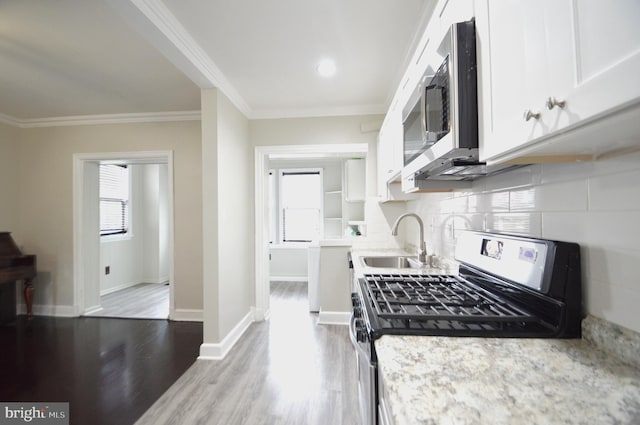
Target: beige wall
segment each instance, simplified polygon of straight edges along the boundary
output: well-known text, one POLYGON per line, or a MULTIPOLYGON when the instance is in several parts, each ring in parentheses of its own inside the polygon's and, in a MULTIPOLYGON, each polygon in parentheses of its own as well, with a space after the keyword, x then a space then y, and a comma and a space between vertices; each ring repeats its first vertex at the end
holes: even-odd
POLYGON ((0 126, 0 162, 6 163, 0 172, 3 178, 18 181, 18 187, 0 186, 0 193, 17 199, 17 210, 0 214, 0 223, 13 223, 24 251, 38 255, 39 277, 35 305, 73 306, 73 154, 170 150, 174 151, 175 255, 175 307, 179 310, 204 310, 205 342, 220 342, 255 304, 254 286, 253 145, 360 143, 375 144, 377 133, 360 131, 361 124, 381 120, 379 116, 336 117, 249 121, 222 95, 206 89, 203 93, 203 113, 216 119, 190 122, 123 124, 24 129, 0 126), (19 137, 19 142, 14 145, 8 141, 19 137))
POLYGON ((223 94, 214 89, 202 90, 202 116, 203 224, 204 244, 203 248, 204 344, 215 344, 221 341, 249 312, 253 304, 254 266, 253 247, 254 243, 253 220, 253 167, 249 136, 249 121, 230 102, 223 94))
POLYGON ((18 227, 26 251, 38 255, 39 279, 36 290, 35 304, 65 306, 73 306, 73 154, 170 150, 174 151, 175 287, 175 309, 198 310, 202 308, 202 228, 201 173, 200 160, 201 150, 200 121, 188 122, 125 124, 20 129, 21 140, 17 151, 21 162, 16 179, 20 188, 18 227))
POLYGON ((367 115, 365 116, 351 116, 329 117, 251 120, 250 125, 250 139, 253 146, 300 145, 335 144, 373 143, 373 149, 370 145, 370 151, 375 151, 375 144, 378 132, 361 132, 361 124, 365 124, 382 122, 383 115, 367 115))
POLYGON ((220 274, 220 335, 225 335, 250 311, 250 307, 254 304, 254 178, 253 154, 249 137, 249 121, 231 103, 226 97, 221 95, 218 104, 219 183, 218 187, 220 206, 219 214, 220 274))
POLYGON ((17 151, 19 143, 18 134, 19 129, 0 123, 0 231, 11 231, 16 242, 20 244, 17 224, 18 210, 12 207, 18 200, 18 188, 17 184, 18 162, 18 155, 17 151))

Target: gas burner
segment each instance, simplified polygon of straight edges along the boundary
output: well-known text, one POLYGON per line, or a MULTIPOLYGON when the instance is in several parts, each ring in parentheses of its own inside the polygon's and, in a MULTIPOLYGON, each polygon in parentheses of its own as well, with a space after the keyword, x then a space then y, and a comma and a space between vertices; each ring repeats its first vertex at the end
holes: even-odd
POLYGON ((508 318, 519 321, 532 321, 532 315, 524 310, 510 304, 501 298, 467 282, 456 276, 442 275, 412 276, 398 279, 392 275, 365 275, 366 290, 377 317, 385 319, 407 319, 423 321, 444 319, 465 321, 474 320, 479 317, 486 321, 504 321, 508 318))
POLYGON ((575 244, 487 233, 468 232, 460 236, 456 250, 456 259, 461 263, 459 275, 413 274, 368 274, 359 280, 359 300, 370 339, 375 339, 386 333, 397 334, 509 337, 580 337, 581 301, 579 247, 575 244))

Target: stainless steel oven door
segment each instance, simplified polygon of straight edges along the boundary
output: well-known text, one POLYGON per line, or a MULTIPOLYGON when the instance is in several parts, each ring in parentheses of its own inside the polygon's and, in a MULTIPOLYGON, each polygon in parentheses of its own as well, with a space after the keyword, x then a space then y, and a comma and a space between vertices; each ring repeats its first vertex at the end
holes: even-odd
POLYGON ((352 314, 350 321, 349 332, 350 338, 355 350, 358 381, 358 391, 361 420, 363 425, 377 425, 377 419, 376 380, 376 366, 371 362, 370 342, 362 342, 358 341, 358 331, 357 327, 364 326, 357 318, 352 314))

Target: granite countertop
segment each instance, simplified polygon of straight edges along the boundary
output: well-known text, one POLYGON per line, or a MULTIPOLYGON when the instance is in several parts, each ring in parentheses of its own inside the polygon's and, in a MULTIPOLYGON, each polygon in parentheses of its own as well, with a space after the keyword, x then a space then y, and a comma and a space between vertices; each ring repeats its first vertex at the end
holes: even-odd
POLYGON ((384 336, 375 342, 380 376, 385 386, 385 398, 395 425, 430 424, 640 424, 640 362, 637 358, 640 345, 639 335, 590 316, 583 324, 583 340, 544 339, 472 338, 403 336, 384 336), (613 347, 614 353, 605 350, 613 347))

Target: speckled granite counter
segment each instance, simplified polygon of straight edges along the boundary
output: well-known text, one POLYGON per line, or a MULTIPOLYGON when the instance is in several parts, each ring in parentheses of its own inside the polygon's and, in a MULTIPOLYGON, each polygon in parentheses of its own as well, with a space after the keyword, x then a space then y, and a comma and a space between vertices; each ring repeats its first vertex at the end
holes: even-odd
MULTIPOLYGON (((584 340, 510 339, 392 336, 384 336, 376 342, 380 373, 386 389, 385 396, 395 425, 424 424, 492 424, 640 424, 640 371, 637 364, 632 365, 584 340)), ((619 328, 605 325, 599 319, 589 318, 585 334, 593 335, 594 330, 608 333, 597 337, 606 344, 620 336, 619 328)), ((638 356, 636 334, 626 332, 624 336, 625 345, 630 349, 631 360, 638 356)))

